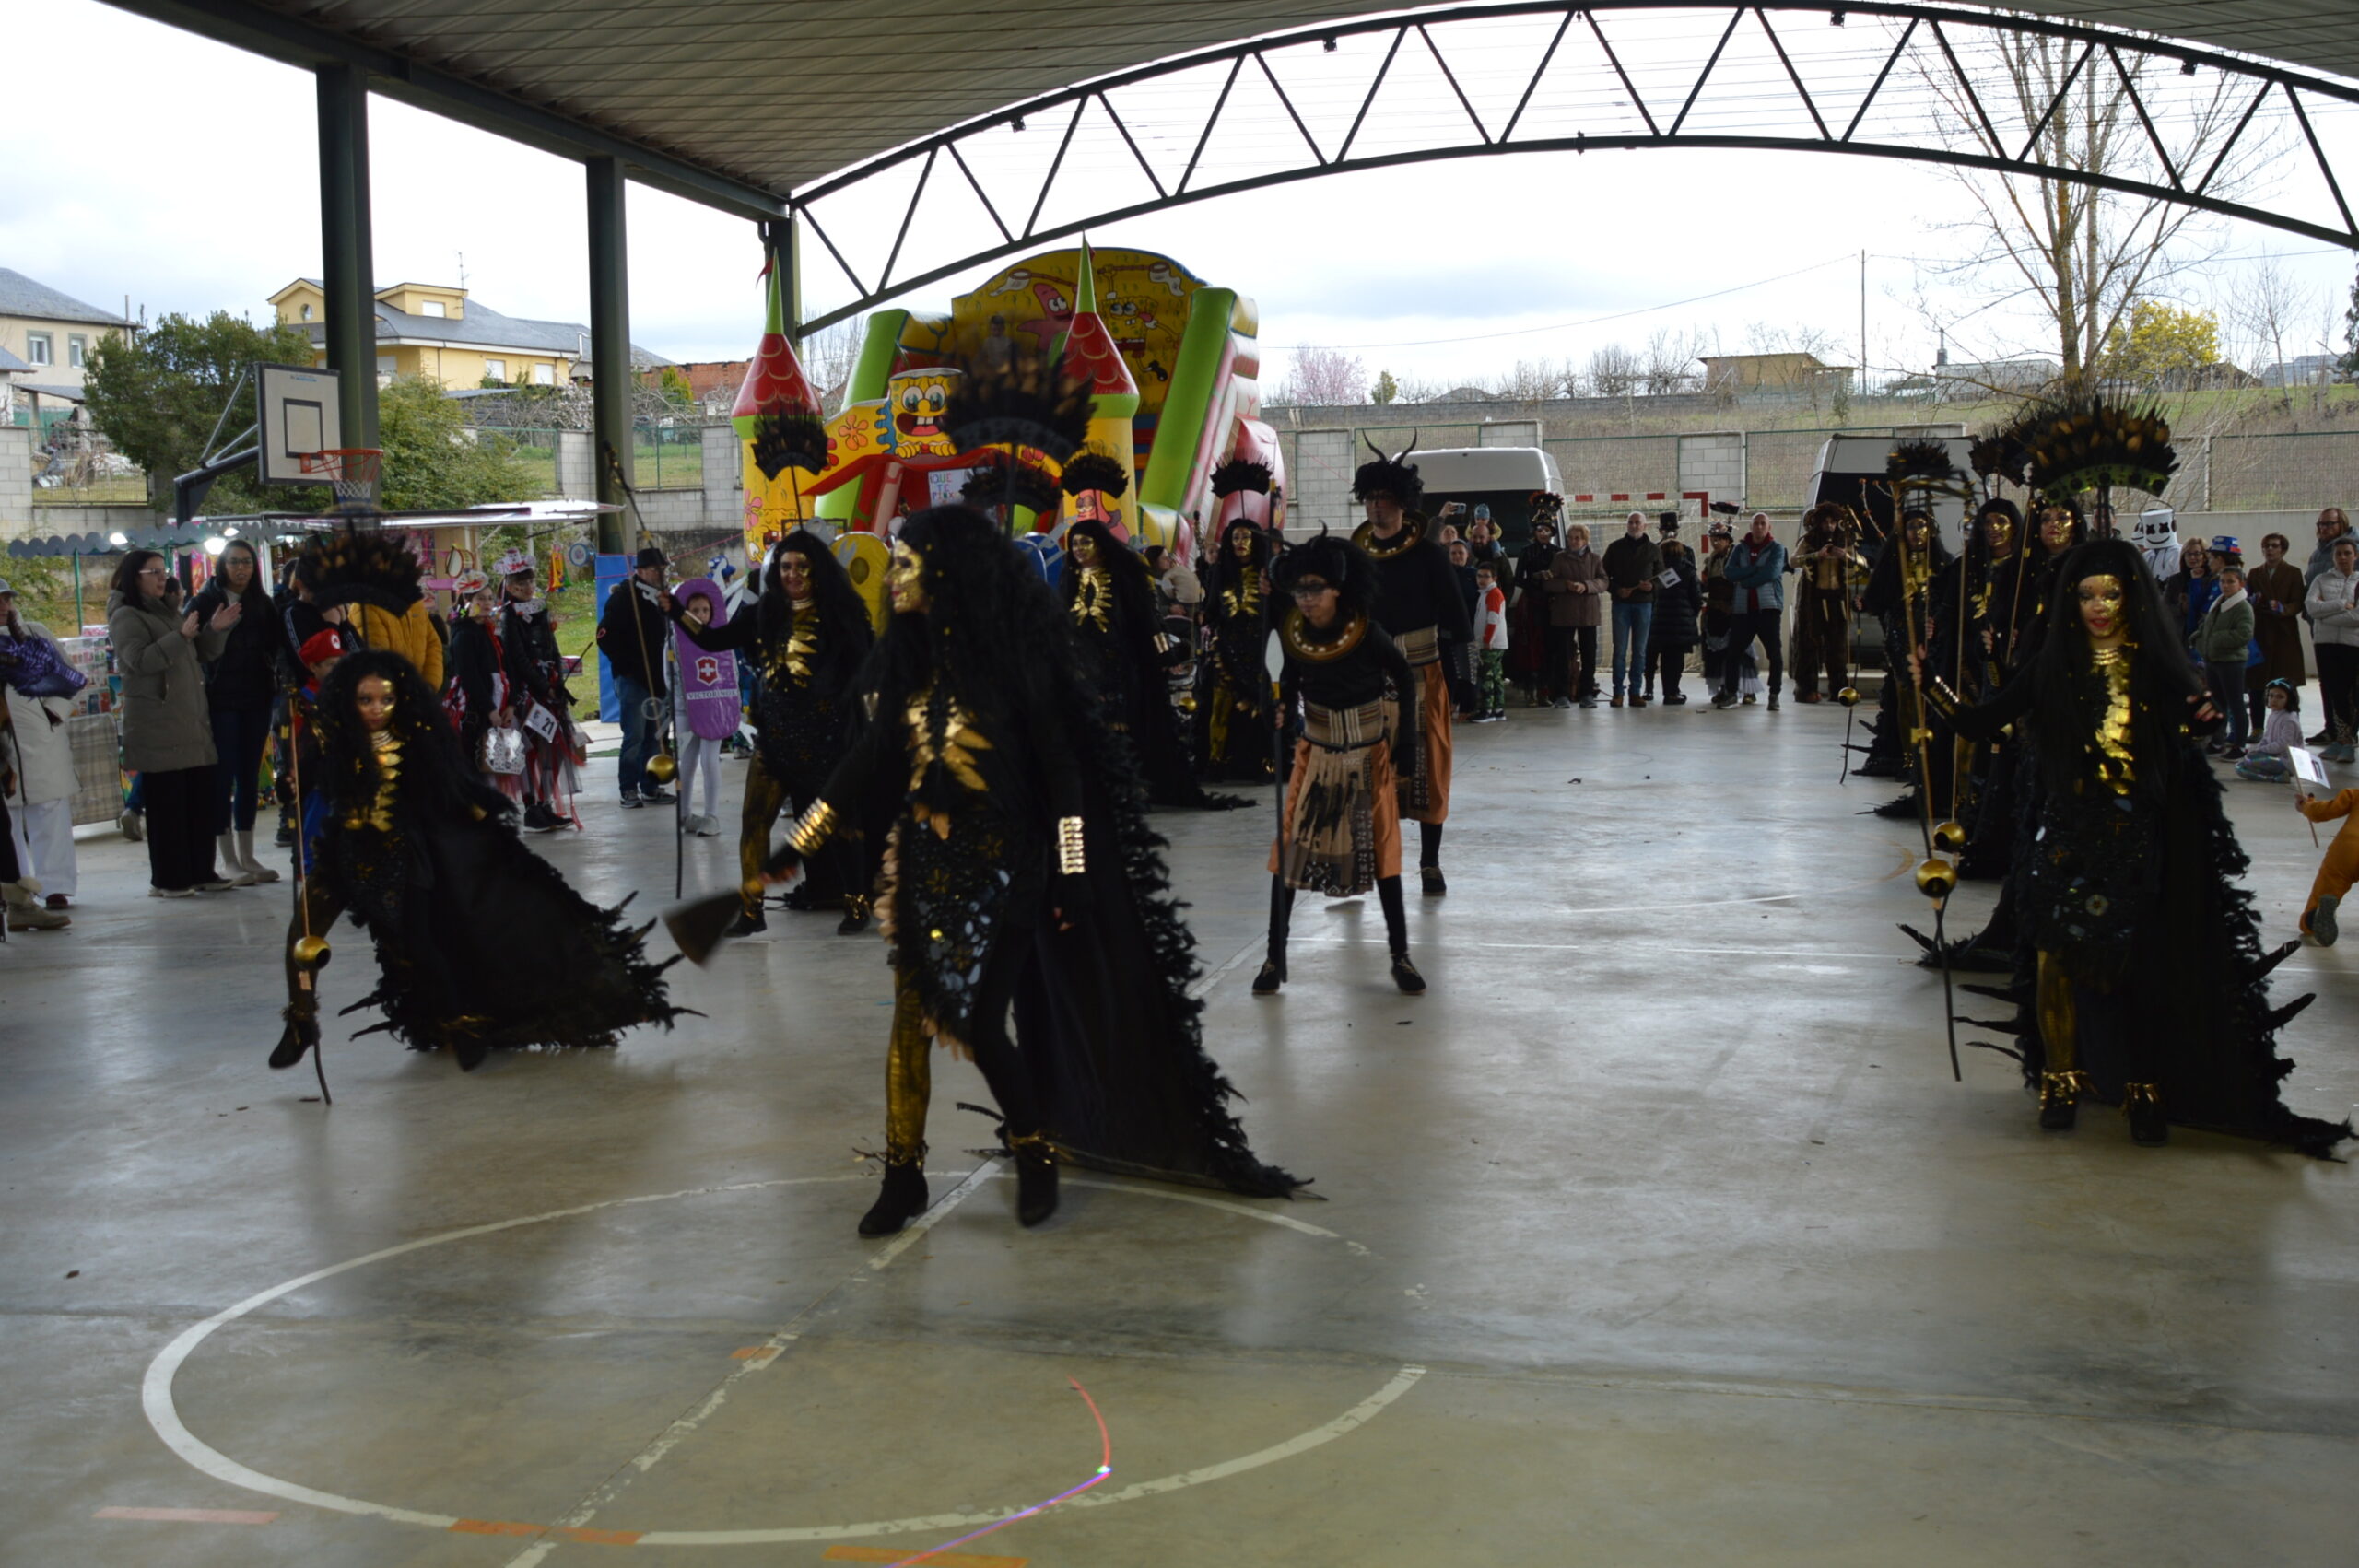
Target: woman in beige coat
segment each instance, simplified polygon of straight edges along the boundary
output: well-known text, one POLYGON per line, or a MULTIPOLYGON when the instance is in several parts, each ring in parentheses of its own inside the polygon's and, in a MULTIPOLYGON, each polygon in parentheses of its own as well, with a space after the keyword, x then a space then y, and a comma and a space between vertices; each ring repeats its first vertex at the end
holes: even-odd
POLYGON ((128 552, 111 581, 107 624, 123 687, 122 726, 124 765, 144 778, 146 834, 151 869, 151 896, 185 897, 196 891, 221 891, 233 885, 216 872, 214 849, 217 755, 199 659, 218 659, 242 606, 232 600, 204 625, 169 598, 171 581, 166 557, 151 550, 128 552))

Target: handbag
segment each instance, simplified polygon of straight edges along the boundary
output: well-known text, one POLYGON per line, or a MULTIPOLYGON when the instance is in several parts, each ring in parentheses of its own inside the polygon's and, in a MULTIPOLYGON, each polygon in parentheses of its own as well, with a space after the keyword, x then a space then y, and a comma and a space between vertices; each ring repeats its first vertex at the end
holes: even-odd
POLYGON ((10 687, 28 698, 72 697, 88 685, 88 678, 60 656, 56 649, 44 638, 35 636, 11 638, 6 654, 0 654, 0 674, 10 687))
POLYGON ((521 775, 526 766, 526 749, 522 732, 513 727, 493 726, 486 731, 481 744, 480 759, 483 771, 493 775, 511 776, 521 775))

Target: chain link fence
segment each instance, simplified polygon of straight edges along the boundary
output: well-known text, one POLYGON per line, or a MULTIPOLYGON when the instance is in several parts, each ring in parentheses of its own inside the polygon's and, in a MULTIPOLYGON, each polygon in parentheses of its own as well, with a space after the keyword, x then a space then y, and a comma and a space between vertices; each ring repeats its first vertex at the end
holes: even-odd
MULTIPOLYGON (((2349 509, 2359 505, 2359 430, 2215 437, 2209 439, 2209 474, 2201 488, 2209 492, 2203 510, 2313 509, 2334 504, 2349 509)), ((2186 454, 2182 453, 2182 475, 2172 486, 2176 504, 2188 509, 2200 492, 2188 485, 2186 454)))

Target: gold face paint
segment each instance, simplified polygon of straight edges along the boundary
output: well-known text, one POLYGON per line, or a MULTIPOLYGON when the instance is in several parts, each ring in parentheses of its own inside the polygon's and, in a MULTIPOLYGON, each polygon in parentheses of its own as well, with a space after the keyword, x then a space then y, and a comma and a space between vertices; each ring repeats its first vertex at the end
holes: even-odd
POLYGON ((2073 530, 2071 514, 2058 507, 2043 512, 2041 519, 2041 541, 2045 548, 2052 553, 2063 551, 2071 545, 2073 530))
POLYGON ((930 605, 930 598, 922 584, 923 557, 914 549, 897 540, 892 546, 889 565, 886 576, 886 585, 896 613, 923 614, 930 605))
POLYGON ((1983 520, 1986 542, 1990 552, 1995 556, 2003 556, 2012 551, 2014 535, 2014 523, 2003 513, 1993 512, 1986 514, 1983 520))
POLYGON ((2077 587, 2079 611, 2083 625, 2093 643, 2107 647, 2123 637, 2126 593, 2120 579, 2109 574, 2097 574, 2083 579, 2077 587))
POLYGON ((356 705, 365 730, 372 734, 387 730, 393 713, 395 702, 393 689, 390 682, 381 677, 370 676, 359 682, 356 694, 356 705))

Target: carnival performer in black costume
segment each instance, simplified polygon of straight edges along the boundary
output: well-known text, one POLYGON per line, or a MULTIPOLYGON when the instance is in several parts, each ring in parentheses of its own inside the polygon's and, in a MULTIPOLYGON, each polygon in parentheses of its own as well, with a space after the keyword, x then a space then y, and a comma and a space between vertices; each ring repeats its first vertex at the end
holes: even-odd
MULTIPOLYGON (((1858 770, 1865 775, 1901 777, 1910 780, 1910 790, 1874 810, 1882 817, 1916 817, 1920 811, 1916 792, 1926 786, 1919 774, 1919 748, 1909 744, 1909 731, 1918 721, 1919 708, 1909 673, 1912 648, 1928 636, 1931 584, 1953 560, 1929 511, 1909 508, 1883 544, 1863 596, 1863 609, 1878 617, 1883 632, 1886 670, 1867 765, 1858 770)), ((1942 756, 1938 744, 1929 742, 1922 754, 1931 759, 1942 756)))
POLYGON ((1270 724, 1271 693, 1263 655, 1273 617, 1285 608, 1270 599, 1268 541, 1261 528, 1240 517, 1226 524, 1204 579, 1204 602, 1210 656, 1204 660, 1198 707, 1204 772, 1209 778, 1262 781, 1271 774, 1270 724))
POLYGON ((609 1046, 623 1028, 675 1018, 662 974, 616 910, 593 907, 516 837, 506 798, 478 783, 464 764, 441 704, 405 658, 377 649, 340 659, 319 696, 318 778, 308 774, 297 909, 288 930, 286 1029, 269 1065, 291 1068, 320 1041, 317 983, 324 955, 305 938, 320 938, 346 912, 370 934, 381 971, 377 989, 345 1011, 376 1005, 386 1016, 381 1024, 421 1051, 448 1047, 462 1070, 473 1070, 492 1047, 540 1045, 609 1046))
POLYGON ((1404 462, 1410 449, 1391 459, 1376 449, 1376 460, 1360 465, 1354 476, 1354 495, 1366 508, 1367 520, 1353 537, 1375 563, 1377 586, 1372 614, 1421 678, 1424 712, 1414 766, 1399 772, 1400 815, 1419 823, 1422 892, 1430 897, 1447 894, 1447 884, 1438 857, 1449 812, 1452 768, 1451 705, 1441 643, 1465 643, 1472 632, 1464 595, 1445 552, 1426 536, 1426 517, 1415 509, 1424 489, 1416 466, 1404 462))
POLYGON ((1409 957, 1401 871, 1402 848, 1397 775, 1416 770, 1423 720, 1430 713, 1418 675, 1371 612, 1376 567, 1357 545, 1322 534, 1290 549, 1276 568, 1276 591, 1291 603, 1278 625, 1285 658, 1280 714, 1292 716, 1299 703, 1302 730, 1296 742, 1280 838, 1272 850, 1272 897, 1267 957, 1251 986, 1256 994, 1274 994, 1287 977, 1286 948, 1293 902, 1298 889, 1343 898, 1378 891, 1386 927, 1392 978, 1402 992, 1422 993, 1427 985, 1409 957))
POLYGON ((1000 1106, 1003 1141, 1016 1159, 1019 1220, 1033 1226, 1055 1211, 1057 1158, 1121 1172, 1180 1179, 1257 1195, 1285 1195, 1301 1183, 1254 1157, 1226 1102, 1234 1093, 1202 1047, 1193 937, 1180 919, 1127 743, 1107 728, 1072 653, 1067 620, 1039 578, 998 525, 967 507, 920 511, 895 540, 887 582, 895 616, 863 675, 861 700, 873 716, 771 866, 816 854, 842 832, 864 828, 886 844, 877 909, 890 948, 897 996, 887 1070, 884 1190, 859 1225, 863 1235, 891 1235, 923 1210, 931 1040, 975 1059, 1000 1106))
POLYGON ((521 823, 526 832, 546 832, 567 825, 572 819, 571 698, 565 683, 564 664, 546 599, 538 593, 533 559, 522 551, 511 551, 498 564, 504 589, 497 635, 510 701, 521 715, 530 703, 546 710, 557 722, 555 736, 546 737, 526 728, 527 764, 521 786, 525 803, 521 823))
POLYGON ((1248 803, 1239 797, 1205 792, 1194 778, 1171 701, 1167 673, 1175 649, 1156 610, 1153 579, 1144 563, 1101 521, 1079 518, 1066 528, 1062 592, 1083 662, 1084 681, 1097 693, 1105 720, 1133 742, 1152 804, 1226 810, 1248 803))
MULTIPOLYGON (((2002 687, 2019 655, 2027 616, 2037 603, 2020 510, 2012 501, 1986 498, 1967 525, 1964 556, 1937 573, 1928 596, 1931 622, 1924 630, 1933 672, 1965 700, 1977 701, 2002 687)), ((1933 795, 1937 811, 1967 825, 1969 836, 1958 867, 1962 879, 1985 880, 2004 876, 2014 825, 2006 784, 2012 774, 2013 738, 2004 736, 1986 745, 1957 736, 1931 755, 1942 786, 1933 795)))
POLYGON ((1966 704, 1938 676, 1923 680, 1928 697, 1963 736, 1986 741, 2011 723, 2029 731, 2044 783, 2035 836, 2018 867, 2023 938, 2013 997, 2019 1011, 2003 1027, 2018 1036, 2026 1082, 2038 1091, 2043 1128, 2070 1129, 2084 1096, 2122 1106, 2137 1142, 2164 1143, 2172 1124, 2271 1140, 2325 1157, 2353 1129, 2289 1111, 2279 1090, 2293 1064, 2276 1056, 2275 1032, 2312 998, 2271 1009, 2264 977, 2296 942, 2264 956, 2249 894, 2235 884, 2248 864, 2222 808, 2220 787, 2196 739, 2220 727, 2135 548, 2116 539, 2081 546, 2064 561, 2040 653, 1988 702, 1966 704))
MULTIPOLYGON (((2014 968, 2018 935, 2016 871, 2019 855, 2037 826, 2042 777, 2029 734, 2019 727, 1994 748, 2007 764, 1994 773, 1977 815, 1964 861, 1974 858, 1978 850, 1996 860, 2001 883, 1998 900, 1983 930, 1949 942, 1946 964, 1952 969, 2010 972, 2014 968)), ((2024 592, 2030 607, 2023 612, 1996 689, 2036 659, 2048 631, 2063 559, 2085 541, 2085 524, 2077 509, 2068 504, 2047 504, 2035 509, 2035 531, 2025 565, 2024 592)), ((1944 957, 1933 938, 1904 923, 1901 928, 1924 949, 1919 967, 1941 968, 1944 957)))
MULTIPOLYGON (((789 801, 798 812, 809 808, 847 750, 853 726, 852 686, 874 640, 866 609, 830 548, 814 533, 798 528, 773 546, 764 566, 756 606, 714 628, 675 605, 674 621, 696 645, 709 651, 740 650, 755 662, 761 681, 754 713, 757 742, 741 814, 740 860, 748 892, 729 934, 741 936, 766 929, 758 878, 770 853, 770 830, 789 801)), ((839 838, 807 867, 804 885, 795 891, 804 907, 841 907, 840 935, 865 930, 870 916, 870 879, 857 839, 839 838)))

